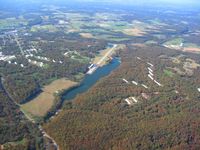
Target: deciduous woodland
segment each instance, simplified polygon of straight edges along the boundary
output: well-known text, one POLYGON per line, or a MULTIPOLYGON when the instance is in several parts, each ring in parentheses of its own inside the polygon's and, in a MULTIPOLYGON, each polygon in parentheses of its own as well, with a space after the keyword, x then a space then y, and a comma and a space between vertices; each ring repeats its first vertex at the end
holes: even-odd
POLYGON ((4 89, 0 83, 0 132, 0 140, 1 138, 0 144, 8 143, 4 145, 4 149, 16 150, 29 149, 42 149, 44 148, 44 144, 43 140, 42 135, 39 131, 36 125, 35 125, 25 118, 25 117, 20 110, 20 109, 12 100, 6 93, 4 89), (9 141, 13 141, 13 142, 7 143, 9 141), (14 142, 15 141, 19 141, 18 142, 14 142))
MULTIPOLYGON (((180 56, 179 52, 155 46, 153 47, 128 45, 126 51, 120 54, 122 61, 121 66, 108 76, 101 80, 87 92, 78 96, 71 102, 66 102, 63 111, 56 117, 44 126, 50 135, 57 141, 60 146, 61 150, 74 149, 161 149, 200 149, 200 133, 198 132, 200 121, 199 111, 200 97, 195 85, 200 83, 200 69, 194 69, 193 77, 186 75, 181 75, 169 68, 177 67, 181 67, 181 63, 179 64, 174 63, 171 59, 180 56), (148 77, 147 61, 154 65, 153 69, 155 77, 163 86, 159 86, 148 77), (125 99, 131 96, 137 97, 138 102, 130 106, 126 103, 125 99), (173 75, 173 77, 165 73, 164 69, 168 69, 173 75), (147 89, 141 86, 142 83, 149 87, 147 89), (132 84, 133 80, 138 82, 138 85, 132 84), (123 82, 124 77, 129 83, 123 82), (148 97, 147 99, 144 95, 144 92, 148 97)), ((199 56, 191 54, 187 56, 199 63, 199 56)), ((185 56, 186 52, 181 54, 185 56)))
POLYGON ((73 4, 76 0, 68 2, 55 0, 51 1, 33 0, 29 1, 21 0, 0 1, 0 149, 9 150, 53 150, 84 149, 91 150, 112 149, 116 150, 149 149, 200 149, 200 123, 199 119, 200 103, 200 25, 199 9, 191 8, 185 9, 162 5, 148 6, 141 7, 137 6, 115 5, 108 3, 95 3, 80 2, 73 4), (88 76, 95 84, 91 89, 85 84, 89 90, 82 94, 77 90, 79 95, 70 101, 64 100, 63 92, 69 88, 72 91, 78 87, 88 76), (96 83, 96 78, 91 78, 97 73, 100 77, 105 72, 101 70, 108 62, 108 66, 116 66, 116 70, 111 69, 111 74, 101 79, 96 83), (121 66, 118 60, 117 55, 121 61, 121 66))

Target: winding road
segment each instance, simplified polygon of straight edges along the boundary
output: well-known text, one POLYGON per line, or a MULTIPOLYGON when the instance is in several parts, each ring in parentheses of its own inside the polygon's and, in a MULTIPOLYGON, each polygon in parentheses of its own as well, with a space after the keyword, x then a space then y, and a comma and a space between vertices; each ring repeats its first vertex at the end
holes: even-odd
MULTIPOLYGON (((58 145, 54 139, 49 135, 45 132, 41 125, 36 124, 36 122, 24 112, 22 112, 24 111, 20 109, 24 116, 28 119, 27 120, 31 121, 33 124, 37 125, 39 130, 40 130, 43 135, 43 137, 44 137, 48 138, 51 142, 49 143, 53 143, 53 144, 55 148, 55 150, 60 150, 58 145)), ((7 95, 9 99, 13 101, 18 107, 19 105, 19 109, 20 107, 21 106, 17 103, 15 101, 6 89, 3 82, 4 80, 1 76, 0 80, 0 84, 2 88, 2 89, 6 95, 7 95)), ((46 150, 48 150, 47 148, 46 150)))

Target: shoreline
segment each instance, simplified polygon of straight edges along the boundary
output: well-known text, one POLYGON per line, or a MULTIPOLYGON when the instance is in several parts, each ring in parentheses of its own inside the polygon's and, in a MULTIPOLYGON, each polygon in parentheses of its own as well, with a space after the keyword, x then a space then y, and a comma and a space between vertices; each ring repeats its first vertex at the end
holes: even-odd
POLYGON ((82 83, 86 76, 91 75, 97 71, 98 69, 110 64, 110 61, 108 62, 105 60, 113 56, 116 52, 116 51, 121 49, 122 48, 121 45, 116 44, 112 44, 112 47, 110 46, 103 50, 101 51, 105 51, 101 57, 98 55, 94 58, 93 63, 97 62, 96 63, 99 65, 95 69, 88 67, 89 70, 85 73, 84 72, 83 77, 80 81, 76 82, 70 80, 66 80, 73 83, 75 84, 73 84, 68 86, 61 89, 60 90, 60 85, 64 84, 62 83, 60 83, 59 87, 58 85, 58 90, 53 90, 55 91, 50 90, 50 92, 45 92, 44 88, 50 86, 55 82, 65 79, 66 78, 63 78, 55 80, 48 85, 44 86, 41 93, 40 93, 36 96, 30 101, 22 105, 21 104, 21 108, 26 114, 28 116, 34 120, 39 123, 45 122, 49 120, 60 112, 62 108, 63 102, 64 104, 65 99, 64 97, 65 93, 69 92, 81 86, 82 83), (43 101, 42 107, 43 105, 44 107, 42 108, 39 105, 37 108, 37 102, 41 102, 39 101, 43 101), (45 109, 45 106, 48 107, 45 112, 45 113, 41 110, 41 112, 43 114, 37 113, 40 112, 39 108, 40 109, 44 109, 45 109), (51 102, 48 101, 44 101, 44 99, 51 99, 51 102), (91 68, 93 70, 89 75, 88 72, 90 72, 91 68), (47 106, 46 105, 49 103, 51 103, 50 106, 47 106), (35 109, 32 108, 35 106, 35 109), (31 108, 28 107, 31 106, 31 108))
POLYGON ((32 118, 43 118, 50 112, 59 104, 59 100, 57 100, 59 96, 62 91, 66 90, 78 85, 78 83, 64 78, 60 78, 62 79, 58 79, 43 87, 42 92, 29 102, 25 104, 21 105, 20 105, 22 110, 27 113, 29 114, 26 114, 32 118))

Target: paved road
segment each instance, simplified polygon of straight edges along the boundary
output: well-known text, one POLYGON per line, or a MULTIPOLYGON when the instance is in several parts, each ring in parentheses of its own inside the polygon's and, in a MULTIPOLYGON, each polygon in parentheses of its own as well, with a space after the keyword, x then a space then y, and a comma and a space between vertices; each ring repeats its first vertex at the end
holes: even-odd
POLYGON ((24 55, 24 52, 19 41, 17 36, 14 36, 14 38, 17 44, 20 49, 22 55, 24 55))

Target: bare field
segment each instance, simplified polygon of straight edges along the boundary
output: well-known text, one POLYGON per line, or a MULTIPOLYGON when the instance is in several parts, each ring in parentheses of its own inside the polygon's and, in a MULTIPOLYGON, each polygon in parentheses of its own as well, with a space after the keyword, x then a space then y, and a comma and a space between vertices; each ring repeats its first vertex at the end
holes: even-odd
POLYGON ((200 48, 192 47, 186 47, 185 46, 184 51, 191 52, 200 52, 200 48))
POLYGON ((80 35, 84 38, 94 38, 94 36, 90 33, 80 33, 80 35))
POLYGON ((142 36, 146 34, 147 33, 137 28, 132 28, 130 29, 124 29, 123 32, 124 34, 132 36, 142 36))
POLYGON ((52 82, 52 83, 48 85, 43 88, 43 92, 34 99, 31 101, 23 105, 21 105, 21 108, 27 112, 33 115, 34 116, 42 117, 51 109, 54 104, 55 97, 54 94, 58 91, 59 91, 63 90, 68 89, 76 85, 77 85, 77 83, 69 80, 63 79, 59 79, 52 82))
POLYGON ((44 87, 43 91, 46 92, 50 93, 50 94, 54 93, 53 94, 57 91, 63 90, 71 87, 76 85, 78 83, 68 80, 67 80, 63 78, 61 79, 59 79, 54 81, 50 84, 44 87))

